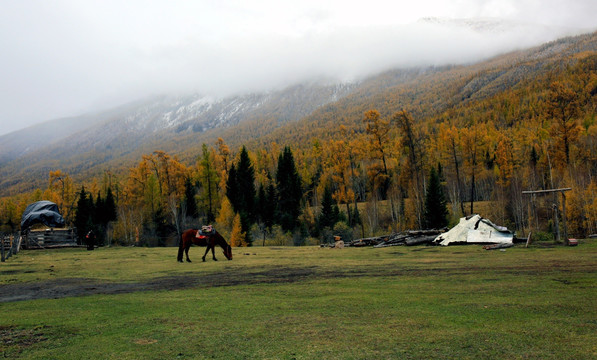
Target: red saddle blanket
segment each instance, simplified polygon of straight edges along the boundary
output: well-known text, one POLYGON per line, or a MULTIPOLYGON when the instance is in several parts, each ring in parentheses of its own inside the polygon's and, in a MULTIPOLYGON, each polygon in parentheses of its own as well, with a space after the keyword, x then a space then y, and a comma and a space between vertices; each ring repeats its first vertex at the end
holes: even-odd
POLYGON ((196 237, 200 239, 205 239, 211 235, 215 234, 215 230, 212 225, 208 225, 206 226, 201 226, 203 227, 199 230, 197 230, 196 237))

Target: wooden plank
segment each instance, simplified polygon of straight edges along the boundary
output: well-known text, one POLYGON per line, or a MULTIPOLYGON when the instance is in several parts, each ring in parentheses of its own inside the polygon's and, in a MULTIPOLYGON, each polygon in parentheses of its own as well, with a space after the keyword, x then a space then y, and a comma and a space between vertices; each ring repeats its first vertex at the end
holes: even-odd
POLYGON ((515 245, 512 243, 501 243, 497 244, 487 245, 483 246, 483 249, 488 250, 502 249, 505 248, 513 247, 515 245))
POLYGON ((531 194, 548 193, 569 191, 573 189, 571 188, 561 188, 557 189, 548 189, 546 190, 522 191, 522 194, 531 194))

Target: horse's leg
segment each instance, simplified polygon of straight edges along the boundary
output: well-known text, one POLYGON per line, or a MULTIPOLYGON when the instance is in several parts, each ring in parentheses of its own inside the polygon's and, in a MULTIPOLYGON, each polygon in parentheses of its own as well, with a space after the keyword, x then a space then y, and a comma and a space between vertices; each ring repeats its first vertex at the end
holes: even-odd
POLYGON ((189 259, 188 253, 190 248, 190 244, 188 244, 185 248, 186 260, 187 262, 191 262, 190 257, 189 259))
MULTIPOLYGON (((177 257, 177 261, 182 263, 183 261, 183 257, 184 249, 181 242, 181 246, 180 244, 177 257)), ((182 240, 181 241, 182 243, 182 240)))
POLYGON ((203 262, 205 262, 205 258, 210 249, 211 245, 208 243, 206 247, 206 250, 202 258, 203 262))
POLYGON ((215 256, 215 245, 214 243, 211 247, 212 253, 212 257, 214 261, 218 261, 217 260, 215 256))

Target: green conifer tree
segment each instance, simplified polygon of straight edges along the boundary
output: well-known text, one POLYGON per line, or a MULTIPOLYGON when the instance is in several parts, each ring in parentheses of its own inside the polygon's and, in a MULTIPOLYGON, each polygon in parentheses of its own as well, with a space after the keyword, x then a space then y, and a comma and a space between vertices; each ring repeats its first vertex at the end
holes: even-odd
POLYGON ((427 229, 439 229, 447 226, 448 222, 447 214, 448 215, 447 203, 443 189, 437 172, 435 168, 432 168, 430 172, 429 181, 426 193, 425 200, 424 223, 424 227, 427 229))
POLYGON ((85 236, 91 228, 91 216, 92 206, 90 206, 90 200, 85 190, 84 186, 82 186, 77 203, 75 218, 74 223, 80 243, 84 243, 85 236))
POLYGON ((302 195, 302 189, 301 180, 297 170, 291 149, 287 146, 279 156, 277 172, 276 173, 277 197, 277 204, 276 215, 277 221, 285 231, 293 231, 299 224, 298 218, 300 214, 300 210, 302 195))
MULTIPOLYGON (((184 202, 186 210, 186 215, 196 220, 198 216, 198 209, 197 204, 195 200, 195 187, 189 176, 185 180, 185 189, 184 202)), ((208 208, 207 217, 207 222, 210 223, 214 221, 215 217, 212 212, 210 207, 208 208)))
POLYGON ((117 209, 116 205, 112 191, 110 187, 108 187, 106 197, 104 204, 106 213, 106 218, 108 222, 111 221, 116 221, 117 219, 117 209))
POLYGON ((335 224, 338 220, 338 216, 339 210, 333 199, 331 190, 329 186, 325 186, 324 192, 321 203, 321 211, 318 219, 319 225, 321 229, 327 227, 331 229, 335 224))

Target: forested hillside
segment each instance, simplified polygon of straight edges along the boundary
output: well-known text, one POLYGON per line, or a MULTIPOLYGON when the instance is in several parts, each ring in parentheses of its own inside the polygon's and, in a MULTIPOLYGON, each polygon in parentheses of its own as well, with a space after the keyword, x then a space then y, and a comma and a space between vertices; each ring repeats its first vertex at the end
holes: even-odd
POLYGON ((303 244, 313 237, 328 240, 331 233, 341 233, 345 237, 408 229, 436 227, 446 225, 430 221, 438 203, 449 208, 446 223, 477 212, 524 235, 530 230, 547 233, 554 226, 553 196, 526 196, 522 190, 571 188, 560 207, 566 205, 569 235, 581 237, 597 232, 597 33, 556 41, 533 49, 511 53, 474 65, 391 71, 363 81, 337 101, 325 104, 299 121, 287 122, 273 110, 270 117, 249 118, 235 126, 194 133, 191 127, 179 127, 174 137, 162 132, 128 153, 124 143, 118 152, 97 150, 91 157, 43 162, 47 186, 1 200, 3 228, 14 228, 24 207, 31 201, 43 198, 57 202, 70 221, 84 224, 77 211, 80 206, 103 208, 108 192, 114 196, 117 218, 105 222, 98 230, 107 241, 129 244, 139 240, 149 244, 165 244, 175 238, 182 227, 213 222, 237 246, 248 245, 262 237, 272 241, 289 231, 295 244, 303 244))
MULTIPOLYGON (((217 131, 236 127, 240 124, 255 119, 259 122, 275 118, 276 126, 281 126, 288 122, 296 121, 323 105, 341 98, 352 91, 356 84, 351 83, 343 84, 320 81, 287 87, 281 90, 232 96, 222 99, 197 94, 183 95, 157 96, 127 104, 113 109, 71 118, 54 120, 0 137, 0 195, 29 191, 45 184, 48 168, 54 168, 58 162, 61 168, 82 181, 102 173, 107 167, 118 173, 131 166, 145 153, 161 148, 176 153, 183 153, 188 149, 195 153, 200 147, 201 141, 212 142, 217 131)), ((190 155, 186 160, 191 162, 195 155, 190 155)))

